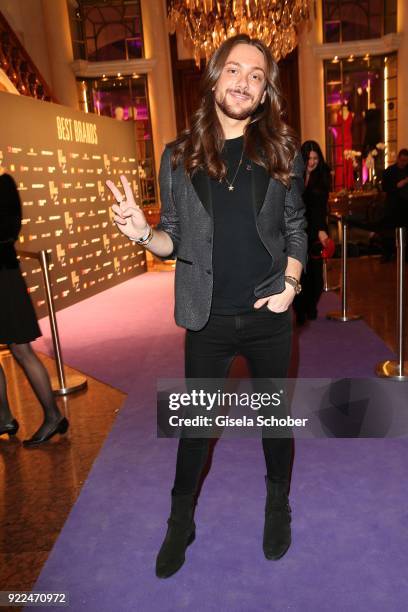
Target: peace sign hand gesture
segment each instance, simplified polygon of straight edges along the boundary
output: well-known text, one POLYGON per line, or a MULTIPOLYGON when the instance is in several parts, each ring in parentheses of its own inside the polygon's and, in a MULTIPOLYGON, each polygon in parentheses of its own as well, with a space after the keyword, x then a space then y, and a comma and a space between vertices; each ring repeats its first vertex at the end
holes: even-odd
POLYGON ((145 235, 149 227, 142 209, 136 204, 131 187, 127 179, 124 175, 119 175, 125 194, 124 196, 111 180, 107 180, 106 184, 112 193, 117 203, 112 205, 112 210, 114 213, 114 221, 121 232, 128 237, 132 239, 140 239, 145 235))

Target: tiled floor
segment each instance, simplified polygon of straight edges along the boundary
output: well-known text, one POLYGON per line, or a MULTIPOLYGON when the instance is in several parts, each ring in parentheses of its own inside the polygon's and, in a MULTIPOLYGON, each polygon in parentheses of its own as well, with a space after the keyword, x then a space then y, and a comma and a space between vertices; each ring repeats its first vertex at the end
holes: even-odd
MULTIPOLYGON (((72 426, 63 437, 57 436, 42 447, 25 450, 20 441, 30 436, 41 423, 42 413, 27 381, 9 353, 1 352, 0 359, 7 375, 9 400, 15 417, 21 424, 17 439, 0 436, 0 525, 0 590, 27 590, 32 587, 76 499, 119 409, 124 402, 125 394, 96 380, 88 378, 88 390, 58 400, 72 426)), ((48 357, 40 356, 49 371, 53 374, 54 364, 48 357)), ((67 375, 76 372, 67 366, 66 371, 67 375)))
MULTIPOLYGON (((366 322, 383 340, 391 350, 396 351, 397 343, 397 267, 396 261, 382 263, 379 256, 350 258, 348 262, 349 280, 349 302, 350 311, 361 315, 366 322)), ((329 267, 329 279, 332 284, 339 282, 340 274, 340 260, 333 260, 329 267)), ((408 299, 406 299, 405 309, 406 331, 405 344, 406 356, 408 360, 408 299)), ((406 295, 408 291, 408 263, 406 267, 405 281, 406 295)), ((350 323, 342 323, 347 326, 350 323)))

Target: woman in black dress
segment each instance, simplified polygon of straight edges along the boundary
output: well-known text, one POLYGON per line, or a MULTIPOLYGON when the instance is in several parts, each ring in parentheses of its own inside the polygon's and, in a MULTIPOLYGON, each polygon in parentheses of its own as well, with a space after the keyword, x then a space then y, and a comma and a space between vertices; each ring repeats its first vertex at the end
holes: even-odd
MULTIPOLYGON (((35 446, 47 441, 57 433, 65 433, 69 426, 67 419, 62 416, 55 400, 47 371, 32 349, 29 343, 41 335, 32 303, 28 294, 26 285, 21 273, 14 245, 21 228, 22 208, 17 188, 12 176, 3 173, 0 177, 0 344, 6 344, 25 373, 44 412, 44 422, 31 438, 22 442, 26 446, 35 446)), ((8 404, 6 381, 4 371, 0 364, 0 434, 16 435, 19 427, 17 420, 13 418, 8 404)))
POLYGON ((313 320, 317 318, 317 305, 323 290, 323 261, 320 256, 321 250, 326 244, 328 239, 327 212, 327 205, 330 188, 330 169, 324 159, 321 149, 317 142, 310 140, 303 143, 301 150, 305 166, 304 182, 305 186, 303 197, 306 208, 308 243, 308 262, 301 279, 302 291, 295 298, 293 303, 298 325, 304 324, 307 319, 313 320))

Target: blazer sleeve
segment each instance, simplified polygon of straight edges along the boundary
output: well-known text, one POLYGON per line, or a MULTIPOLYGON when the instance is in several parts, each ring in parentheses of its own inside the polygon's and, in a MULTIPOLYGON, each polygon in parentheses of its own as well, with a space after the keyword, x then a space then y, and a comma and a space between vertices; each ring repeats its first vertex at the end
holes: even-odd
POLYGON ((286 242, 287 255, 301 262, 304 269, 307 261, 307 237, 306 230, 307 224, 305 214, 305 207, 302 196, 304 188, 303 174, 304 168, 303 160, 299 151, 295 157, 292 170, 290 187, 286 191, 284 209, 284 235, 286 242))
POLYGON ((161 207, 160 221, 156 228, 165 232, 171 237, 173 245, 173 252, 166 257, 160 259, 175 259, 180 241, 180 234, 179 221, 173 193, 172 183, 171 150, 167 146, 162 154, 159 175, 159 179, 161 207))

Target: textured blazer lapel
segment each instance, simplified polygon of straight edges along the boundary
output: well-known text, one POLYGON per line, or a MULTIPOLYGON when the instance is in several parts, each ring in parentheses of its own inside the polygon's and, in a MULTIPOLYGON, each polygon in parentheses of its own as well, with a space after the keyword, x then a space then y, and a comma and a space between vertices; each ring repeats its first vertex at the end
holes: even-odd
POLYGON ((202 204, 210 216, 212 216, 212 204, 211 189, 210 180, 207 174, 204 170, 198 169, 194 174, 191 179, 192 184, 197 195, 202 204))
POLYGON ((251 179, 252 185, 252 196, 254 208, 257 216, 258 215, 265 201, 266 195, 271 178, 263 167, 257 164, 252 163, 251 179))

